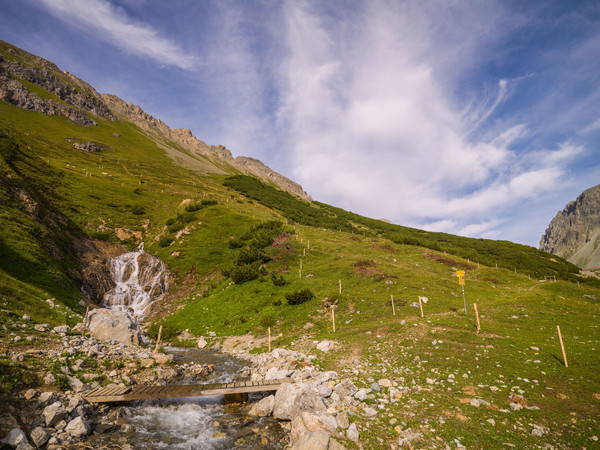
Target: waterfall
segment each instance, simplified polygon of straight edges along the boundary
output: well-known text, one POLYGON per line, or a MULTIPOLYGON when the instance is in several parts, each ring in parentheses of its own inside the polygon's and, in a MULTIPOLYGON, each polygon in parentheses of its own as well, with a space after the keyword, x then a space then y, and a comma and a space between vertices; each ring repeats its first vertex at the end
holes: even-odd
POLYGON ((168 287, 168 271, 164 262, 157 258, 144 252, 144 245, 142 242, 136 251, 123 254, 109 261, 109 269, 116 286, 104 294, 102 304, 108 308, 129 312, 132 316, 143 317, 151 303, 163 296, 168 287))

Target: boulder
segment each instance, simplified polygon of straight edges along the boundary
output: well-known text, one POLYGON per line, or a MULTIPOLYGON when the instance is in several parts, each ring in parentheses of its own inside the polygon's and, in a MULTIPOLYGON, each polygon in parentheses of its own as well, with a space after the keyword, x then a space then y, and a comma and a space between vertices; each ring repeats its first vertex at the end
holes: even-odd
POLYGON ((334 345, 333 342, 332 342, 328 340, 323 340, 317 344, 316 348, 321 351, 326 352, 333 348, 334 345))
POLYGON ((82 416, 79 416, 69 422, 65 428, 65 432, 74 437, 80 437, 85 436, 90 433, 91 429, 89 424, 82 416))
POLYGON ((14 447, 16 447, 21 444, 28 444, 27 438, 25 434, 22 430, 18 428, 14 428, 2 441, 2 443, 14 447))
POLYGON ((249 412, 249 415, 261 417, 268 416, 272 414, 274 406, 275 400, 275 395, 270 395, 262 399, 258 402, 253 405, 249 412))
POLYGON ((161 364, 167 364, 172 362, 174 358, 175 357, 171 354, 156 353, 152 355, 152 357, 156 363, 161 364))
POLYGON ((53 328, 53 331, 57 333, 66 334, 69 332, 69 326, 67 325, 63 325, 61 326, 57 326, 53 328))
POLYGON ((208 343, 204 337, 200 337, 198 340, 197 344, 198 348, 202 349, 206 347, 208 343))
POLYGON ((273 417, 282 420, 290 420, 297 415, 304 411, 308 411, 317 413, 326 411, 326 407, 315 386, 310 383, 285 383, 279 387, 275 396, 273 413, 273 417))
POLYGON ((327 432, 321 430, 310 432, 303 435, 291 448, 291 450, 343 450, 346 448, 330 437, 330 436, 327 432))
POLYGON ((297 442, 302 436, 309 432, 312 432, 320 430, 331 434, 335 433, 337 426, 337 422, 334 417, 324 414, 315 414, 305 411, 294 417, 292 421, 291 427, 290 442, 297 442))
POLYGON ((61 402, 57 401, 50 405, 45 408, 42 413, 47 427, 53 427, 66 417, 67 413, 61 402))
POLYGON ((41 427, 37 427, 32 430, 32 431, 30 435, 31 440, 32 440, 36 447, 40 447, 44 445, 48 440, 50 437, 50 433, 43 428, 41 427))
POLYGON ((357 442, 358 442, 359 438, 359 433, 358 431, 355 423, 351 423, 346 432, 347 437, 352 441, 357 442))
POLYGON ((359 389, 353 384, 351 380, 345 379, 335 386, 333 390, 341 399, 343 399, 348 396, 353 396, 359 389))
POLYGON ((141 336, 137 325, 126 312, 100 308, 89 311, 88 318, 89 324, 88 326, 90 334, 97 339, 106 341, 115 340, 124 345, 139 345, 141 336))

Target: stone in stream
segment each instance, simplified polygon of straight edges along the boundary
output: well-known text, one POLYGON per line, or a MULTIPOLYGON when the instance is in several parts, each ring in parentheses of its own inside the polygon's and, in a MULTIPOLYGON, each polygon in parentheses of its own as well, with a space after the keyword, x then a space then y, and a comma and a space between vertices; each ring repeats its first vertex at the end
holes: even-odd
POLYGON ((272 414, 275 402, 275 395, 269 395, 253 405, 249 412, 250 415, 255 416, 261 417, 268 416, 272 414))

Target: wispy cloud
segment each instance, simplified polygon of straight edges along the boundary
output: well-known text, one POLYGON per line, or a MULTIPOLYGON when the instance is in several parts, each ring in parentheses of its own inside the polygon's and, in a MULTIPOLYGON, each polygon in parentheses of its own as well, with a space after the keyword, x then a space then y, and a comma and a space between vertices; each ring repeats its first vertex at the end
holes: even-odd
MULTIPOLYGON (((481 27, 470 27, 470 8, 459 11, 453 24, 460 36, 451 36, 448 44, 439 28, 445 20, 445 11, 426 11, 415 2, 396 4, 380 2, 357 13, 361 20, 353 21, 340 46, 340 31, 332 24, 335 18, 316 14, 314 4, 291 2, 287 5, 287 39, 290 51, 282 78, 284 93, 281 114, 287 118, 291 132, 289 144, 292 151, 296 177, 315 197, 358 210, 373 217, 386 217, 400 223, 453 232, 490 234, 503 222, 498 218, 520 202, 538 197, 559 188, 566 175, 565 167, 583 152, 582 146, 560 143, 550 150, 523 149, 519 142, 532 136, 527 124, 512 120, 488 122, 512 95, 511 79, 496 80, 495 94, 473 102, 467 109, 453 90, 458 87, 444 78, 447 71, 456 80, 489 49, 481 47, 481 27), (462 59, 449 61, 447 54, 460 55, 462 59), (470 136, 477 127, 488 130, 470 136)), ((478 10, 478 24, 508 21, 498 9, 478 10)), ((501 35, 502 31, 493 29, 489 33, 501 35)))
POLYGON ((152 59, 161 64, 175 66, 187 70, 193 69, 197 63, 196 58, 182 50, 175 42, 161 35, 159 31, 146 24, 134 21, 121 9, 104 0, 71 1, 67 0, 40 0, 54 16, 115 46, 128 53, 142 57, 152 59))

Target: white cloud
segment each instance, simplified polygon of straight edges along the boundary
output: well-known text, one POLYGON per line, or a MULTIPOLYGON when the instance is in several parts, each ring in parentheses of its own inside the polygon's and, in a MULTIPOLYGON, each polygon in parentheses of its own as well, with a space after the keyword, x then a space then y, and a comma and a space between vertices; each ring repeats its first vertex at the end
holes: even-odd
POLYGON ((87 0, 83 1, 55 0, 41 0, 54 16, 102 39, 131 54, 152 59, 162 64, 174 66, 187 70, 193 69, 197 62, 195 57, 184 52, 177 44, 162 36, 159 32, 148 25, 131 20, 124 11, 114 6, 106 0, 87 0))
POLYGON ((342 46, 335 25, 312 11, 308 3, 289 2, 287 6, 287 37, 290 52, 282 73, 283 105, 280 112, 287 120, 292 133, 288 143, 292 151, 296 178, 315 198, 355 210, 373 217, 386 217, 397 223, 423 226, 433 230, 496 236, 501 214, 512 206, 556 189, 565 175, 564 165, 582 153, 583 148, 565 143, 556 150, 529 152, 516 151, 512 146, 529 135, 527 124, 520 123, 496 126, 493 134, 474 140, 469 134, 486 122, 511 94, 511 79, 498 80, 494 95, 465 107, 457 101, 444 77, 446 64, 452 64, 450 71, 455 78, 477 55, 480 38, 478 26, 473 34, 466 33, 469 23, 454 23, 460 31, 460 48, 449 46, 438 36, 436 26, 444 21, 443 12, 424 11, 409 1, 410 7, 396 9, 384 2, 356 13, 362 18, 350 26, 342 46), (459 54, 464 59, 449 61, 444 55, 442 63, 435 55, 459 54))

